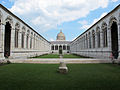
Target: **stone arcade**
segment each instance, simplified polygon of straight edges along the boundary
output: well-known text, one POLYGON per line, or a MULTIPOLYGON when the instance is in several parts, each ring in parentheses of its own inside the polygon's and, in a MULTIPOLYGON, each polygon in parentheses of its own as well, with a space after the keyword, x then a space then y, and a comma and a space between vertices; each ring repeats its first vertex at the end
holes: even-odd
POLYGON ((75 40, 70 43, 71 53, 72 53, 76 54, 90 57, 103 58, 109 58, 112 52, 113 57, 116 59, 120 58, 120 5, 117 6, 117 7, 105 16, 102 18, 87 30, 82 34, 75 39, 75 40))
POLYGON ((43 37, 19 18, 12 13, 10 11, 0 4, 0 58, 3 59, 8 56, 12 57, 10 58, 21 57, 28 57, 45 54, 48 53, 56 53, 60 52, 65 53, 71 53, 85 56, 99 58, 109 58, 111 54, 112 52, 112 54, 115 59, 119 59, 120 57, 120 5, 119 5, 113 10, 93 25, 87 30, 71 42, 67 41, 65 41, 65 37, 62 31, 57 35, 57 39, 58 40, 49 42, 43 37))
POLYGON ((19 18, 12 13, 10 11, 0 4, 0 59, 4 59, 4 58, 9 56, 9 57, 13 58, 18 57, 29 57, 43 54, 51 52, 50 51, 50 42, 49 42, 34 30, 19 18))

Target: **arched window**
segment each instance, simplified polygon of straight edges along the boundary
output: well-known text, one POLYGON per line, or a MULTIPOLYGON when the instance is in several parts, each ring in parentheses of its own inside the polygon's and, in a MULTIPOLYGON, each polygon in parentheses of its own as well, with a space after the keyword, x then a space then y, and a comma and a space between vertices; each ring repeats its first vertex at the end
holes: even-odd
POLYGON ((0 33, 1 31, 1 18, 0 20, 0 33))
POLYGON ((24 41, 25 31, 25 27, 22 28, 21 41, 21 48, 24 48, 24 41))
POLYGON ((27 30, 27 34, 28 32, 26 39, 26 48, 28 48, 29 38, 29 30, 27 30))
POLYGON ((56 45, 55 48, 55 50, 58 50, 58 45, 56 45))
POLYGON ((23 31, 21 35, 22 35, 21 43, 21 47, 24 48, 24 37, 25 33, 23 31))
POLYGON ((88 35, 86 33, 86 50, 88 47, 88 35))
POLYGON ((107 47, 108 46, 107 39, 107 24, 105 23, 102 24, 103 37, 103 47, 107 47))
POLYGON ((26 48, 28 48, 28 40, 29 36, 27 34, 26 41, 26 48))
POLYGON ((83 41, 83 37, 81 37, 81 49, 83 49, 83 43, 84 45, 83 41))
POLYGON ((52 45, 51 48, 51 50, 54 50, 54 45, 52 45))
POLYGON ((16 22, 15 29, 15 48, 18 48, 18 36, 20 25, 17 23, 16 22))
POLYGON ((92 41, 93 45, 93 48, 95 48, 95 31, 93 29, 92 33, 92 37, 93 43, 92 41))
POLYGON ((63 46, 63 50, 66 50, 66 46, 64 44, 63 46))
MULTIPOLYGON (((0 18, 0 41, 1 41, 1 16, 0 18)), ((1 42, 0 42, 0 46, 1 46, 1 42)))
POLYGON ((91 35, 89 31, 89 48, 91 48, 91 35))
POLYGON ((84 46, 83 46, 85 50, 86 46, 85 41, 85 36, 83 38, 84 46))
POLYGON ((97 47, 100 48, 100 28, 98 27, 96 28, 97 36, 97 47))
POLYGON ((36 35, 34 33, 34 50, 36 47, 35 48, 36 43, 36 35))
POLYGON ((30 42, 30 48, 32 48, 32 37, 31 35, 30 42))
POLYGON ((70 46, 67 46, 67 50, 70 50, 70 46))
POLYGON ((0 10, 0 46, 1 48, 1 43, 2 39, 1 41, 2 34, 1 36, 2 24, 2 20, 1 22, 2 18, 2 12, 0 10))

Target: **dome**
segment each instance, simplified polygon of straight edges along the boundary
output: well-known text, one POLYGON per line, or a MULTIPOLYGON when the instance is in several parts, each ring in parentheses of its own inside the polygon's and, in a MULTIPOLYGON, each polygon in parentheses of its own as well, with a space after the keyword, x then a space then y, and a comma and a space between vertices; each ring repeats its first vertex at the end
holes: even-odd
POLYGON ((57 39, 58 40, 65 40, 65 36, 63 32, 62 31, 61 29, 59 34, 58 32, 57 39))

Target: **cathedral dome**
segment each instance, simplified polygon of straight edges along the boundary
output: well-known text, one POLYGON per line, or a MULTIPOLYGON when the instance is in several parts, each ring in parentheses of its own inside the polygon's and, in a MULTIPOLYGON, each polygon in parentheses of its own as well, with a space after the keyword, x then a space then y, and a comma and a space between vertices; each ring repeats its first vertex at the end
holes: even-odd
POLYGON ((65 40, 65 36, 63 32, 62 31, 61 29, 59 34, 58 32, 57 39, 58 40, 65 40))

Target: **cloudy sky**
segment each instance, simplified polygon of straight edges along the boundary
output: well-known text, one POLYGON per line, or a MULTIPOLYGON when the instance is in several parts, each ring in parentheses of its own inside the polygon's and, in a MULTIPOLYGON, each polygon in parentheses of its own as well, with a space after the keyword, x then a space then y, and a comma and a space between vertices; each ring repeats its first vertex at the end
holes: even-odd
POLYGON ((98 20, 109 12, 113 9, 118 5, 120 4, 120 0, 0 0, 0 3, 10 10, 12 12, 19 17, 29 25, 43 36, 48 40, 56 40, 56 36, 60 31, 61 28, 62 30, 65 35, 67 40, 72 40, 82 33, 93 24, 98 20))

